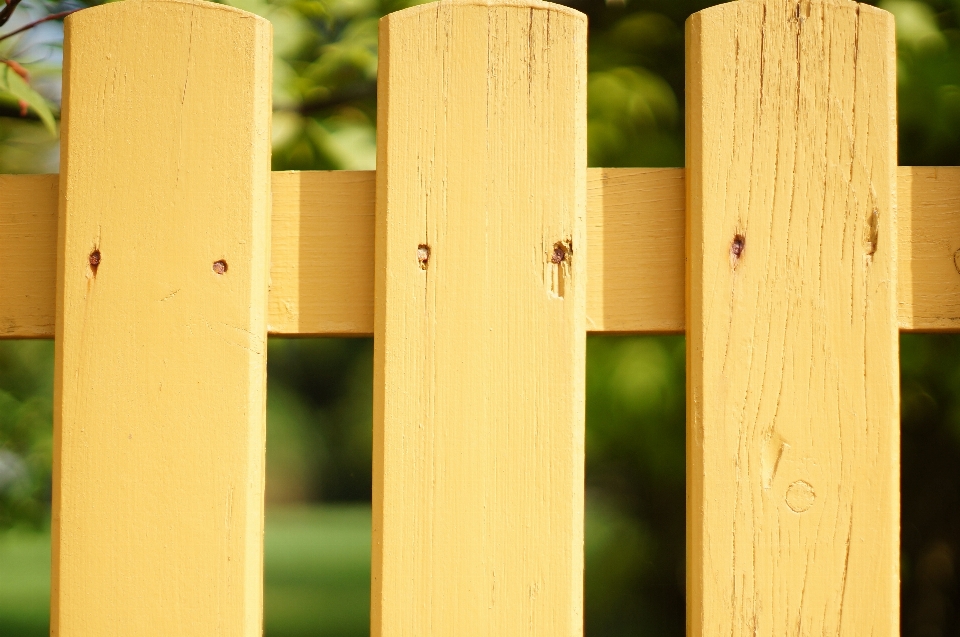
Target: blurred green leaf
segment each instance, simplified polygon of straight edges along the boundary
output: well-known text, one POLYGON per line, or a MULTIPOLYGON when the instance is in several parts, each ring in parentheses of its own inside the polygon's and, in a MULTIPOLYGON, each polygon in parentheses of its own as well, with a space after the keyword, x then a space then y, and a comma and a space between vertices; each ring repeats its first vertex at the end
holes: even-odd
POLYGON ((880 3, 880 7, 894 15, 896 23, 896 34, 899 45, 913 48, 917 50, 942 51, 947 48, 947 41, 940 29, 934 12, 928 4, 912 0, 885 0, 880 3))
POLYGON ((8 64, 0 64, 0 92, 7 93, 15 99, 22 100, 37 114, 52 136, 57 136, 57 128, 56 121, 51 110, 44 97, 28 85, 26 81, 22 78, 8 64))

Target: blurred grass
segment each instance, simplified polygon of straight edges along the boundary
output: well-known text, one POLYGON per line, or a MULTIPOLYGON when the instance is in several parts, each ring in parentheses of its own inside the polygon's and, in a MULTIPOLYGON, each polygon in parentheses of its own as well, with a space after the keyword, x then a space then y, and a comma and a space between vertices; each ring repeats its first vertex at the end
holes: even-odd
POLYGON ((16 530, 0 533, 0 635, 7 637, 41 637, 49 634, 48 626, 50 575, 50 538, 48 532, 16 530))
POLYGON ((369 634, 370 557, 371 547, 371 514, 369 505, 320 506, 268 509, 266 517, 264 585, 265 637, 298 637, 302 636, 351 637, 369 634))
MULTIPOLYGON (((265 556, 264 591, 265 637, 361 637, 369 634, 370 509, 368 505, 324 505, 267 509, 265 528, 265 556)), ((48 635, 50 548, 49 532, 13 530, 0 534, 0 634, 4 637, 39 637, 48 635)))

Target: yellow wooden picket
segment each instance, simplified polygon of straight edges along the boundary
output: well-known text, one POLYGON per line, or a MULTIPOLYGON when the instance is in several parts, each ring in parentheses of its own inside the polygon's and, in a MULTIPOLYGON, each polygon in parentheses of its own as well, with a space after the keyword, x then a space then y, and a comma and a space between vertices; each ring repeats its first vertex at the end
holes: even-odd
POLYGON ((570 9, 537 1, 492 5, 467 0, 420 6, 389 15, 381 21, 378 114, 377 216, 375 258, 372 634, 388 636, 457 635, 574 635, 582 626, 584 444, 586 241, 586 18, 570 9))
POLYGON ((190 0, 165 1, 133 0, 87 9, 68 18, 65 29, 63 128, 58 253, 54 435, 52 634, 67 637, 118 635, 253 636, 261 634, 263 487, 264 483, 266 322, 270 218, 271 31, 268 21, 224 6, 190 0))
POLYGON ((687 169, 586 169, 586 18, 574 10, 534 0, 443 0, 389 15, 381 21, 377 171, 269 173, 271 26, 249 13, 197 0, 128 0, 79 12, 67 19, 61 176, 0 176, 0 338, 56 338, 53 635, 256 635, 260 625, 266 334, 375 336, 372 635, 579 635, 582 631, 584 346, 586 333, 686 333, 688 340, 688 635, 895 634, 898 630, 899 446, 898 331, 960 331, 960 169, 896 167, 894 25, 889 13, 845 0, 740 0, 694 14, 687 29, 687 169))
POLYGON ((899 634, 899 375, 897 310, 896 113, 894 26, 891 14, 844 0, 787 5, 779 0, 745 0, 700 11, 687 24, 687 477, 687 622, 690 635, 869 635, 892 637, 899 634))

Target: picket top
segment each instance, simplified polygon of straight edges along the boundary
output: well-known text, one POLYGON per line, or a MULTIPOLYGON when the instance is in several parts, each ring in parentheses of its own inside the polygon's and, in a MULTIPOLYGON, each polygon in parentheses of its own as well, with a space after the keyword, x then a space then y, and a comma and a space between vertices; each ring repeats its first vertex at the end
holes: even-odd
POLYGON ((588 17, 583 13, 570 7, 540 0, 439 0, 439 1, 420 4, 396 11, 384 16, 381 20, 404 18, 420 13, 436 13, 447 7, 467 6, 484 7, 493 9, 504 8, 515 8, 549 12, 568 15, 586 21, 588 17))
POLYGON ((124 0, 120 2, 112 2, 85 8, 66 17, 64 21, 65 27, 73 22, 94 17, 96 14, 115 12, 119 14, 135 10, 139 7, 154 7, 159 8, 167 4, 186 5, 201 11, 235 15, 240 18, 256 20, 266 26, 270 25, 269 20, 255 14, 229 5, 199 0, 124 0))

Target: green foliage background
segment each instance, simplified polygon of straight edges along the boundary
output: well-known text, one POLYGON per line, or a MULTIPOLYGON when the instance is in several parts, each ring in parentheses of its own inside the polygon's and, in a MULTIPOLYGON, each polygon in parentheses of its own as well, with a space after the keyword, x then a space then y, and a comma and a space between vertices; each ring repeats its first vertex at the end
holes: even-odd
MULTIPOLYGON (((589 637, 684 634, 684 344, 682 337, 592 337, 588 343, 586 591, 586 633, 589 637)), ((275 26, 274 169, 368 169, 374 166, 378 17, 405 6, 401 0, 231 0, 234 5, 268 17, 275 26)), ((903 635, 917 636, 960 635, 960 595, 956 567, 960 554, 960 338, 947 335, 911 335, 902 337, 903 433, 903 635)), ((271 507, 307 502, 362 503, 370 501, 372 358, 369 340, 273 340, 269 347, 267 498, 271 507)), ((589 164, 597 166, 681 166, 683 162, 683 22, 689 14, 708 5, 698 0, 587 0, 568 4, 590 15, 588 106, 589 164)), ((960 152, 960 0, 887 0, 881 4, 897 16, 900 140, 901 165, 957 165, 960 152)), ((50 481, 52 344, 45 342, 4 342, 0 344, 0 527, 42 527, 47 523, 50 481)), ((279 609, 311 604, 291 591, 299 575, 281 569, 285 559, 302 571, 311 563, 324 572, 339 572, 326 554, 302 561, 294 550, 272 559, 272 542, 294 547, 314 536, 296 526, 311 513, 278 516, 273 537, 268 513, 267 591, 267 634, 301 634, 279 609)), ((56 172, 58 141, 45 130, 34 111, 21 119, 16 100, 0 91, 0 172, 56 172)), ((0 58, 15 59, 31 71, 31 84, 57 112, 61 33, 58 23, 49 23, 25 36, 0 42, 0 58)), ((334 516, 333 546, 349 546, 351 564, 364 564, 355 549, 367 541, 363 510, 343 509, 334 516), (357 541, 350 528, 361 528, 357 541)), ((23 6, 20 21, 80 5, 34 1, 23 6)))

